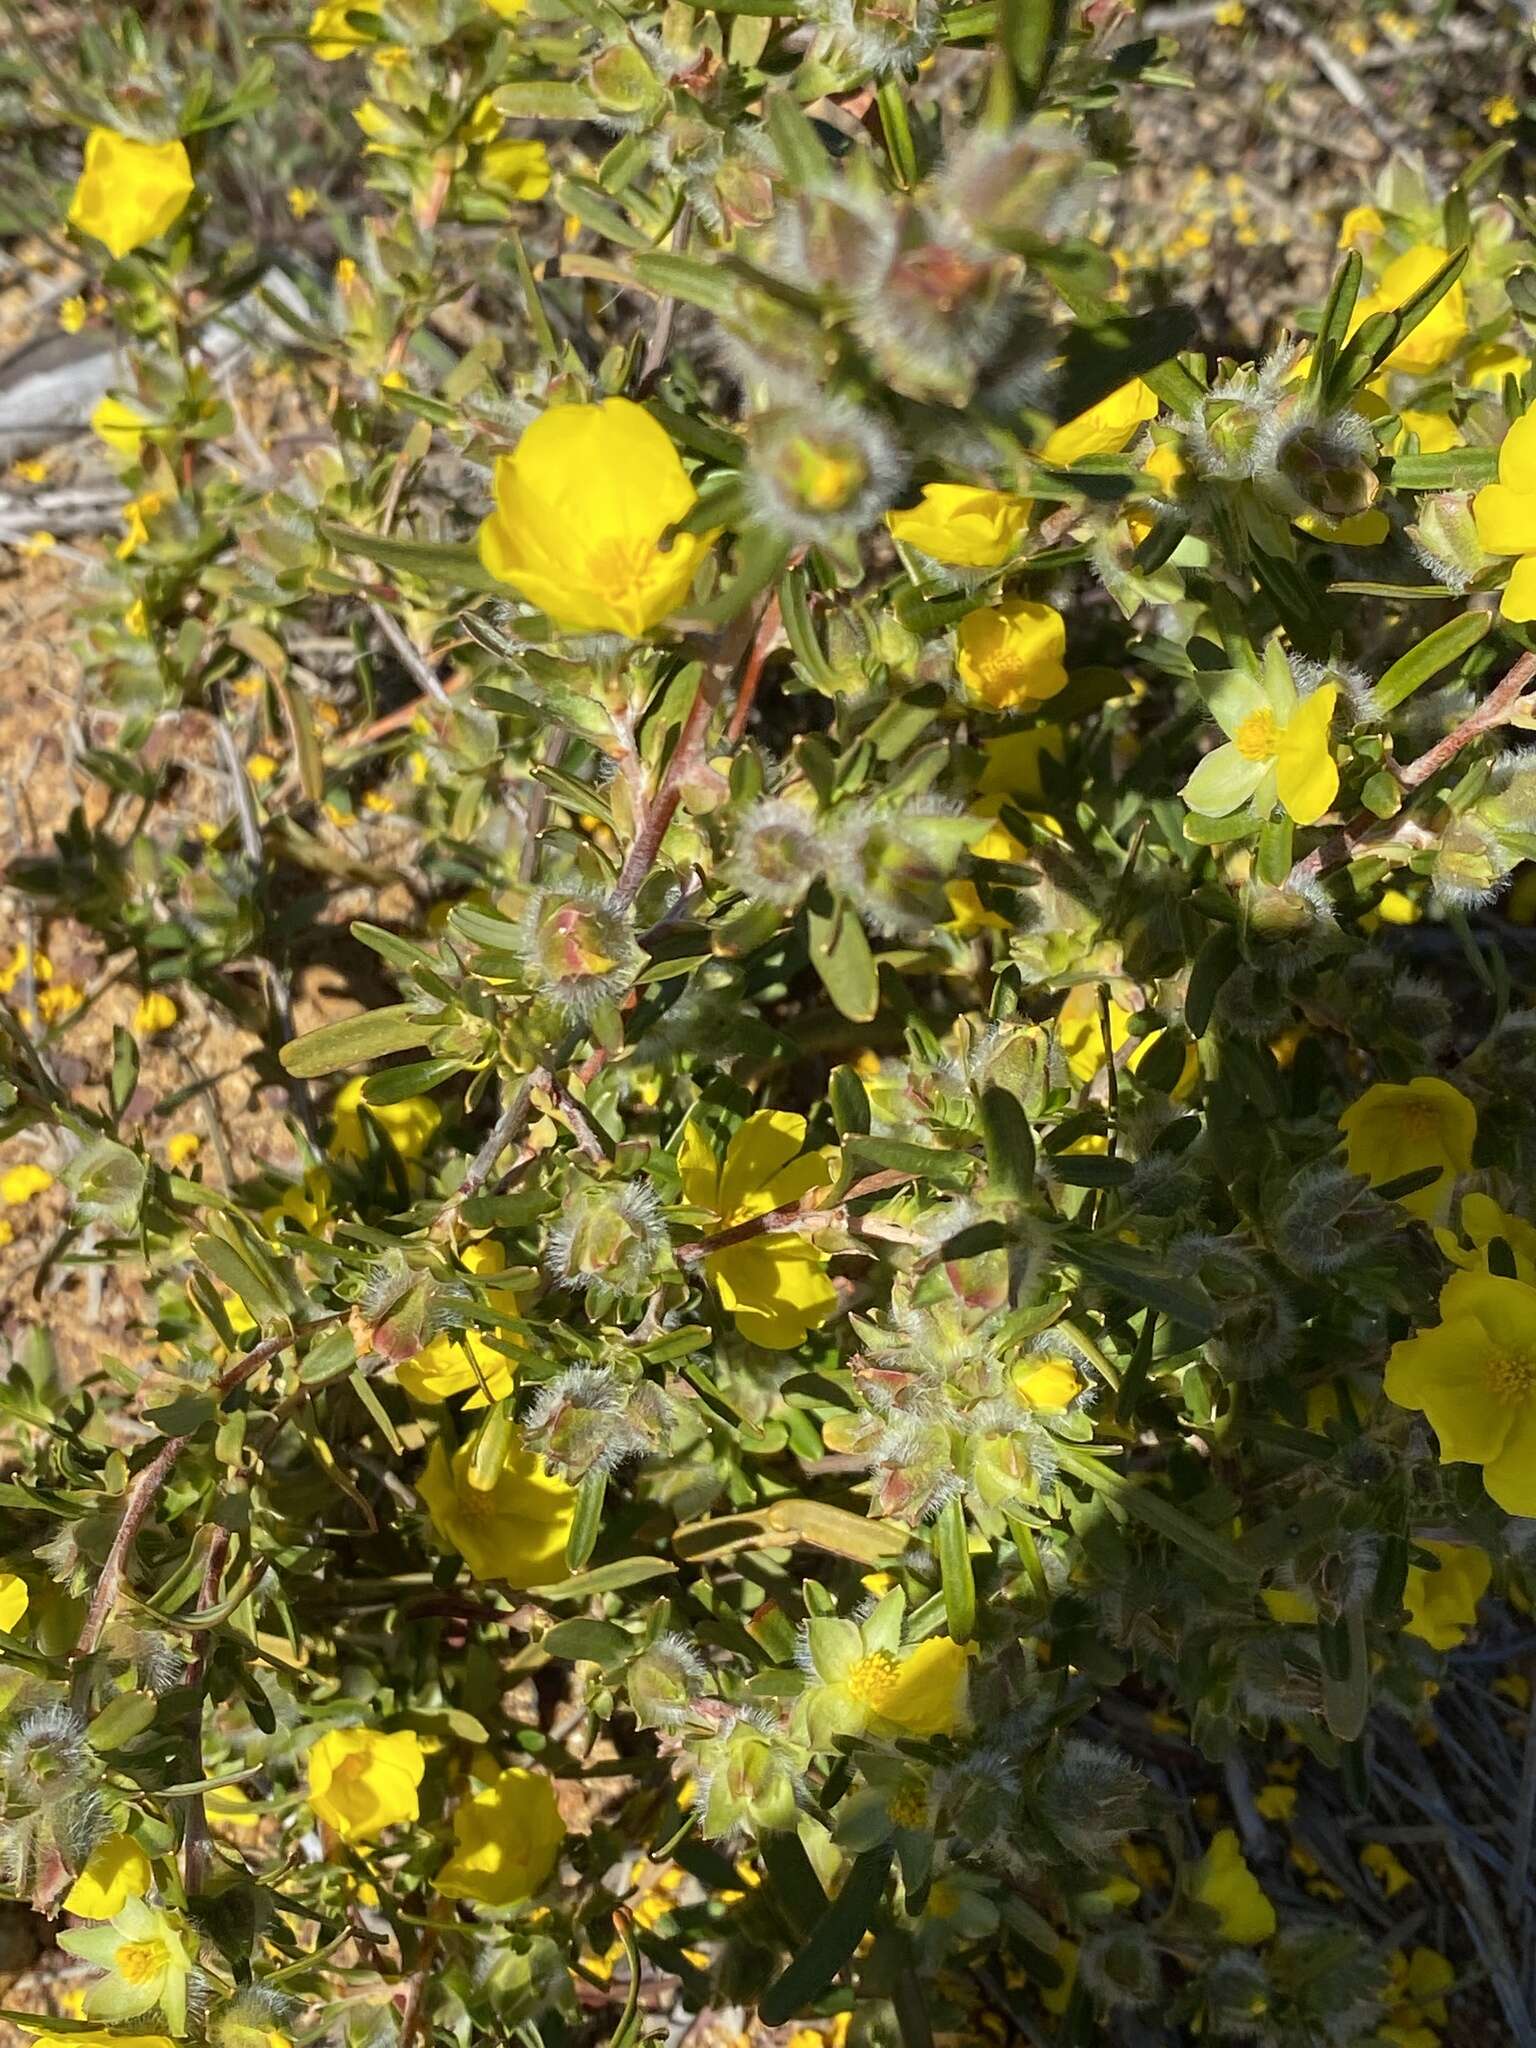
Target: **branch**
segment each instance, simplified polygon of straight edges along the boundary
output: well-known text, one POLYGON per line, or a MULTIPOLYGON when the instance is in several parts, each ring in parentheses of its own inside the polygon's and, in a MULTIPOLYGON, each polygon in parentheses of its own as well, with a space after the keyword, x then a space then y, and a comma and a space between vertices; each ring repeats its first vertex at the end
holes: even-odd
MULTIPOLYGON (((1514 718, 1524 707, 1521 694, 1536 675, 1536 652, 1523 655, 1488 695, 1461 722, 1432 747, 1410 763, 1393 769, 1404 791, 1416 791, 1438 774, 1469 744, 1514 718)), ((1290 879, 1301 882, 1349 862, 1359 850, 1370 850, 1370 834, 1388 825, 1388 840, 1399 838, 1405 828, 1401 819, 1384 821, 1370 813, 1361 813, 1293 866, 1290 879)))
MULTIPOLYGON (((79 1663, 96 1651, 118 1597, 131 1548, 179 1457, 192 1438, 190 1433, 165 1439, 155 1455, 130 1484, 125 1495, 122 1514, 70 1661, 79 1663)), ((254 1375, 269 1360, 304 1337, 342 1320, 343 1312, 334 1311, 263 1340, 222 1373, 214 1386, 215 1398, 220 1402, 254 1375)))
POLYGON ((816 1197, 823 1191, 815 1190, 808 1196, 700 1239, 690 1241, 675 1247, 675 1255, 680 1263, 694 1264, 721 1250, 764 1234, 783 1229, 799 1220, 836 1220, 855 1199, 883 1191, 911 1179, 911 1173, 896 1169, 885 1169, 868 1176, 848 1189, 839 1202, 831 1208, 819 1208, 816 1197))

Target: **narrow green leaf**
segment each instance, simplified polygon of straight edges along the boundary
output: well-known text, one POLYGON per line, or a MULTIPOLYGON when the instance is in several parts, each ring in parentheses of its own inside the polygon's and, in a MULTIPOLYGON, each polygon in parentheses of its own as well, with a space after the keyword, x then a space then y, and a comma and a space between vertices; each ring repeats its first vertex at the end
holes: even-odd
POLYGON ((857 1857, 841 1889, 784 1972, 763 1992, 758 2008, 760 2020, 769 2027, 783 2025, 804 2015, 820 1998, 852 1956, 871 1925, 884 1894, 893 1854, 890 1844, 881 1844, 857 1857))
POLYGON ((948 1632, 955 1642, 963 1644, 974 1640, 976 1619, 976 1595, 963 1494, 958 1492, 951 1495, 937 1517, 936 1546, 940 1568, 948 1632))
POLYGON ((425 1045, 428 1041, 430 1027, 418 1020, 411 1004, 397 1004, 324 1025, 282 1047, 279 1057, 285 1070, 298 1078, 318 1078, 345 1066, 360 1064, 384 1055, 425 1045))
POLYGON ((1494 624, 1495 615, 1490 611, 1468 612, 1436 629, 1391 665, 1376 686, 1375 695, 1381 710, 1393 710, 1434 677, 1457 662, 1484 639, 1494 624))
POLYGON ((855 910, 843 899, 834 897, 824 883, 818 883, 811 893, 806 910, 809 955, 812 964, 838 1011, 852 1021, 866 1022, 874 1018, 879 1006, 878 974, 870 944, 855 910))
POLYGON ((1012 1092, 994 1084, 983 1090, 980 1110, 989 1175, 995 1191, 1020 1199, 1033 1193, 1036 1164, 1036 1150, 1033 1132, 1022 1104, 1012 1092))

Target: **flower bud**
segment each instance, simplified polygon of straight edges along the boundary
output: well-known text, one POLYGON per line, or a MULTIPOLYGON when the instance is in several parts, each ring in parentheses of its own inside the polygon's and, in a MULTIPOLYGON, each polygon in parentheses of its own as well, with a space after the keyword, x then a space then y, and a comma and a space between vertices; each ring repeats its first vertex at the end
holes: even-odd
POLYGON ((638 128, 658 113, 665 99, 665 87, 642 52, 630 42, 620 42, 597 53, 588 68, 588 86, 604 117, 612 125, 638 128))
POLYGON ((699 1745, 695 1753, 699 1785, 698 1800, 700 1825, 704 1835, 717 1839, 742 1832, 751 1836, 792 1829, 798 1821, 800 1795, 809 1758, 806 1748, 780 1733, 771 1715, 761 1710, 742 1709, 719 1735, 699 1745))
POLYGON ((814 814, 794 802, 765 798, 751 806, 740 819, 725 875, 732 886, 754 901, 765 902, 787 910, 796 907, 825 865, 824 829, 819 828, 814 814))
POLYGON ((690 1702, 712 1691, 708 1669, 686 1637, 669 1631, 630 1662, 625 1680, 630 1709, 640 1727, 675 1728, 686 1719, 690 1702))
POLYGON ((966 846, 985 829, 985 820, 935 810, 880 814, 854 807, 841 818, 835 846, 848 891, 873 926, 895 936, 923 937, 952 914, 944 888, 966 846))
POLYGON ((850 404, 839 402, 774 409, 753 422, 753 484, 758 516, 797 542, 815 542, 869 526, 890 505, 903 473, 893 445, 873 417, 850 404))
POLYGON ((1236 479, 1252 474, 1258 441, 1269 416, 1269 409, 1252 397, 1222 397, 1213 393, 1203 401, 1199 422, 1199 466, 1204 474, 1223 479, 1236 479))
POLYGON ((1419 499, 1418 520, 1406 529, 1407 537, 1424 566, 1437 581, 1458 594, 1466 590, 1490 560, 1481 546, 1472 512, 1472 497, 1469 493, 1447 492, 1419 499))
POLYGON ((818 11, 825 26, 823 33, 829 57, 835 64, 848 66, 854 74, 913 73, 936 44, 941 16, 937 0, 822 0, 818 11))
POLYGON ((522 926, 523 953, 536 991, 582 1019, 590 1015, 603 1003, 614 999, 628 988, 643 959, 626 915, 608 896, 586 888, 539 890, 530 901, 522 926))
POLYGON ((1111 2008, 1146 2006, 1156 2000, 1162 1989, 1162 1973, 1157 1951, 1145 1931, 1137 1925, 1123 1925, 1097 1935, 1084 1944, 1079 1960, 1079 1972, 1085 1986, 1093 1993, 1097 2002, 1111 2008))
POLYGON ((1375 438, 1365 421, 1351 411, 1342 411, 1325 417, 1311 416, 1300 400, 1288 417, 1284 407, 1278 417, 1282 426, 1272 460, 1274 473, 1282 482, 1282 496, 1328 520, 1350 519, 1369 508, 1379 493, 1379 482, 1373 466, 1376 452, 1375 438))
POLYGON ((582 1182, 568 1192, 559 1224, 550 1231, 545 1256, 550 1271, 562 1285, 583 1290, 591 1301, 598 1299, 604 1304, 648 1290, 667 1240, 655 1196, 647 1182, 582 1182))
POLYGON ((24 1715, 3 1750, 4 1773, 11 1787, 25 1803, 51 1803, 74 1789, 83 1774, 88 1756, 85 1723, 62 1704, 53 1704, 24 1715))

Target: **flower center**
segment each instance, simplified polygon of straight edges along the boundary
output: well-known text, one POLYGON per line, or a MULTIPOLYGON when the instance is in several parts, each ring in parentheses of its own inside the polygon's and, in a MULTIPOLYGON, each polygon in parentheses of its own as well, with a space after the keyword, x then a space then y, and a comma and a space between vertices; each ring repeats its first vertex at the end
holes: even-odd
POLYGON ((142 1987, 163 1974, 169 1959, 165 1943, 158 1938, 121 1944, 114 1952, 114 1971, 129 1986, 142 1987))
POLYGON ((1485 1365, 1485 1382, 1492 1397, 1508 1405, 1525 1399, 1536 1386, 1536 1356, 1516 1355, 1492 1359, 1485 1365))
POLYGON ((889 1694, 897 1678, 900 1666, 898 1658, 890 1651, 882 1649, 868 1653, 853 1666, 846 1681, 849 1692, 861 1704, 877 1708, 889 1694))
POLYGON ((1251 712, 1238 725, 1233 742, 1244 759, 1256 761, 1271 758, 1277 750, 1278 730, 1275 715, 1271 708, 1266 707, 1251 712))
POLYGON ((890 1798, 888 1808, 889 1818, 894 1826, 913 1830, 925 1827, 927 1820, 927 1801, 921 1788, 914 1785, 906 1785, 899 1788, 890 1798))

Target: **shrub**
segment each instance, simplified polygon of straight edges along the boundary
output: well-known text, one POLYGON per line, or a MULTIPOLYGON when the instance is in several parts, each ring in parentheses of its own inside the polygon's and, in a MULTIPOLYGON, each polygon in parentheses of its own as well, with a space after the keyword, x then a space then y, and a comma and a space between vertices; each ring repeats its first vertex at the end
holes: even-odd
POLYGON ((1277 1858, 1302 1785, 1335 1820, 1420 1761, 1411 1730, 1494 1581, 1519 1603, 1536 1500, 1536 1235, 1530 949, 1502 888, 1536 848, 1536 785, 1518 744, 1536 671, 1536 486, 1525 208, 1498 196, 1499 145, 1440 197, 1402 163, 1348 219, 1332 289, 1256 363, 1211 358, 1196 320, 1105 246, 1103 204, 1135 146, 1129 107, 1180 84, 1171 46, 1104 0, 621 9, 605 0, 332 0, 187 43, 129 9, 97 8, 77 45, 24 40, 17 182, 90 273, 69 323, 103 363, 92 427, 124 493, 117 536, 79 584, 92 801, 10 875, 35 920, 88 927, 142 997, 98 1064, 58 1057, 78 1018, 21 943, 0 1014, 7 1201, 40 1200, 59 1226, 44 1256, 138 1288, 130 1349, 74 1380, 28 1340, 4 1382, 4 1838, 11 1891, 70 1919, 88 2032, 36 2017, 47 2040, 566 2044, 668 2038, 725 2011, 855 2044, 1002 2037, 1360 2044, 1433 2038, 1452 1967, 1375 1908, 1409 1872, 1384 1842, 1347 1900, 1310 1836, 1277 1858), (260 1160, 165 1146, 155 1048, 193 1004, 247 1030, 251 1087, 283 1085, 283 1139, 260 1160), (318 959, 350 990, 323 1022, 293 992, 318 959))

